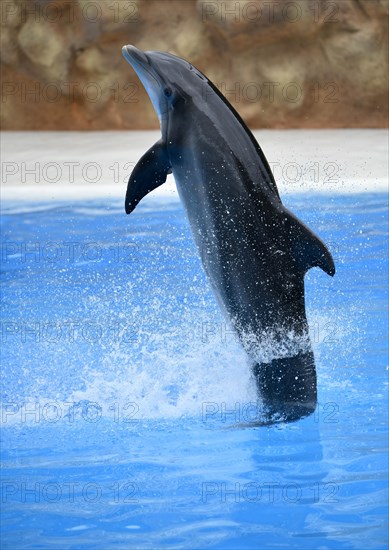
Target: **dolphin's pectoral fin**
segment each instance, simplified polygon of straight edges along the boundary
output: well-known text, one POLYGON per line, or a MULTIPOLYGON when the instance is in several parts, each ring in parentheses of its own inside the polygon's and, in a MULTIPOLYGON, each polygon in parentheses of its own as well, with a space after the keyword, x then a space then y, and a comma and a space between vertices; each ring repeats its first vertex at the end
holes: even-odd
POLYGON ((125 210, 127 214, 131 213, 143 197, 161 185, 166 181, 167 175, 171 170, 166 147, 162 141, 158 141, 143 155, 134 168, 129 179, 125 201, 125 210))
POLYGON ((287 233, 287 239, 290 242, 296 264, 300 270, 304 273, 313 267, 319 267, 329 275, 332 276, 335 274, 335 265, 331 254, 324 243, 305 225, 289 211, 285 210, 285 223, 284 227, 287 233))

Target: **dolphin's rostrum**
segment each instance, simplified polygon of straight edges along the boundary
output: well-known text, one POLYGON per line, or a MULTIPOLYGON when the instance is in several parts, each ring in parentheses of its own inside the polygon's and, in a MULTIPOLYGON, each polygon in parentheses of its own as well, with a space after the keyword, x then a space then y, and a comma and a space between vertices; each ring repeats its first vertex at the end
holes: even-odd
POLYGON ((132 46, 123 46, 123 55, 133 67, 149 95, 160 121, 162 137, 142 156, 130 176, 125 201, 126 213, 131 213, 141 199, 151 191, 165 182, 168 173, 173 172, 179 194, 187 213, 193 236, 200 253, 204 269, 223 312, 234 327, 252 362, 253 371, 265 410, 264 419, 258 423, 264 425, 279 421, 293 421, 314 412, 317 400, 316 371, 308 333, 304 295, 304 275, 310 267, 319 266, 332 277, 335 272, 334 262, 324 243, 282 204, 272 172, 258 143, 239 115, 208 78, 188 62, 172 54, 154 51, 143 52, 132 46))

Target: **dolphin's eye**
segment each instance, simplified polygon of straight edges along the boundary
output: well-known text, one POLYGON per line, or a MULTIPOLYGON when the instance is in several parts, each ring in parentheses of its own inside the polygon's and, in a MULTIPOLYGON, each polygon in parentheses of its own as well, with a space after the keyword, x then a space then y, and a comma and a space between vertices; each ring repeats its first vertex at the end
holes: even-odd
POLYGON ((170 96, 171 98, 172 92, 171 88, 168 87, 164 89, 164 93, 165 97, 169 98, 170 96))

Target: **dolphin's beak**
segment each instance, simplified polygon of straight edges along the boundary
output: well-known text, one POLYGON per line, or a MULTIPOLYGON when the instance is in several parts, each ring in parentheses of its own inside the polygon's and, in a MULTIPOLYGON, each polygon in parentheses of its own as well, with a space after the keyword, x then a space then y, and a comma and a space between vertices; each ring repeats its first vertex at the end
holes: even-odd
POLYGON ((161 78, 155 69, 152 65, 150 60, 146 54, 132 45, 125 45, 122 49, 122 53, 127 62, 131 65, 137 74, 149 96, 160 121, 162 125, 162 120, 166 115, 167 110, 166 101, 161 93, 161 78))
POLYGON ((133 66, 136 64, 147 65, 149 64, 148 60, 146 56, 143 52, 132 45, 125 45, 122 49, 122 53, 126 60, 133 66))

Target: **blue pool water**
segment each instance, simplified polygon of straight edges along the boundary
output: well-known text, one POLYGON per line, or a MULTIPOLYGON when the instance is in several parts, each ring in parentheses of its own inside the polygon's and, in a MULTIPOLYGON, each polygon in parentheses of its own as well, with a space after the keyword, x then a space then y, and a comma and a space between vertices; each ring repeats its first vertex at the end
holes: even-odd
POLYGON ((306 276, 307 311, 317 365, 319 404, 315 415, 293 424, 261 428, 245 427, 261 413, 244 353, 223 320, 202 271, 183 210, 176 198, 147 198, 129 218, 124 215, 122 204, 115 200, 5 204, 2 219, 3 316, 2 331, 2 549, 201 549, 295 548, 300 549, 377 549, 387 547, 387 348, 387 203, 383 193, 354 195, 290 195, 285 203, 330 245, 338 270, 333 280, 316 268, 306 276))

